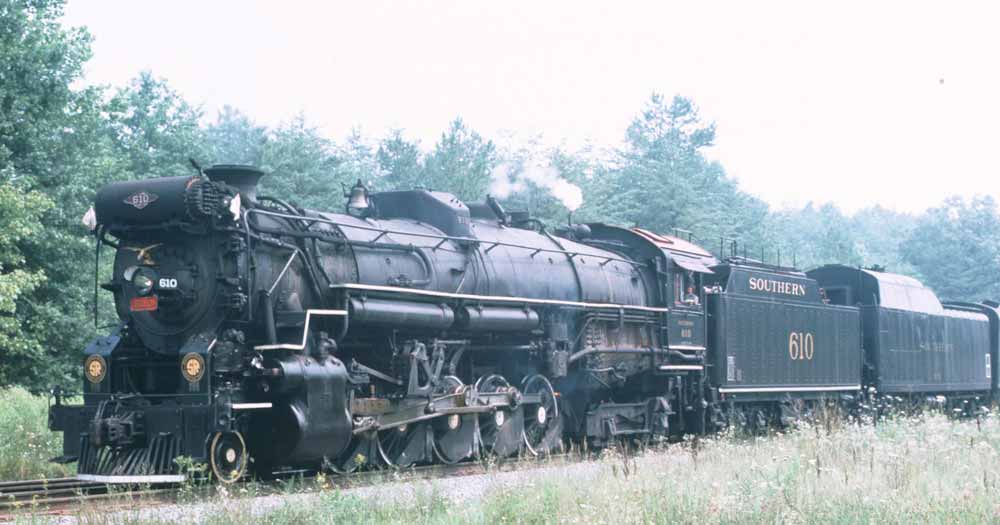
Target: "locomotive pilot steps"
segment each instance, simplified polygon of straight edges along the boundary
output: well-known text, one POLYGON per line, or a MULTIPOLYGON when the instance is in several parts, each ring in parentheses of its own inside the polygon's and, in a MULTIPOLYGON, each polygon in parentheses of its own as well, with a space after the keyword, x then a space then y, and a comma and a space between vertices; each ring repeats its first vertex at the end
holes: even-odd
POLYGON ((508 213, 494 200, 468 205, 448 194, 420 190, 371 193, 359 182, 351 191, 343 214, 308 210, 256 193, 260 171, 244 166, 216 166, 194 176, 114 183, 97 193, 92 224, 99 245, 115 249, 113 270, 100 285, 114 294, 120 325, 85 348, 83 405, 67 405, 58 397, 50 412, 50 427, 64 432, 64 462, 76 461, 80 478, 113 482, 175 481, 183 477, 176 459, 183 456, 208 464, 216 478, 231 482, 251 471, 264 476, 279 467, 327 468, 338 472, 373 466, 459 461, 480 454, 545 453, 571 440, 599 447, 617 439, 665 437, 710 431, 736 420, 755 426, 787 421, 789 410, 830 398, 855 400, 875 388, 915 397, 944 396, 965 411, 987 400, 994 385, 998 327, 996 305, 899 304, 887 287, 899 276, 831 266, 810 273, 739 259, 721 261, 687 240, 601 224, 571 225, 553 231, 522 213, 508 213))

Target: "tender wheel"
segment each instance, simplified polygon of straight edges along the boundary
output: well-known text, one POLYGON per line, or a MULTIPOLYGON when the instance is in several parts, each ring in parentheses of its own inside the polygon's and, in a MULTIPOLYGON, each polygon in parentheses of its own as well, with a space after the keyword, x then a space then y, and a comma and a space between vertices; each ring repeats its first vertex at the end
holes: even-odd
POLYGON ((541 403, 525 405, 524 410, 524 428, 522 434, 526 450, 533 455, 545 453, 562 445, 562 423, 559 411, 558 401, 551 383, 543 375, 534 375, 525 379, 522 383, 522 392, 526 395, 538 395, 541 403))
POLYGON ((427 432, 428 424, 421 422, 400 425, 379 430, 377 436, 377 445, 379 454, 383 462, 387 465, 394 468, 406 468, 426 459, 427 432))
POLYGON ((755 410, 753 417, 754 417, 753 424, 755 432, 759 434, 764 434, 768 431, 769 427, 769 420, 763 408, 759 408, 755 410))
POLYGON ((239 432, 217 432, 212 439, 209 448, 209 457, 211 470, 216 479, 225 484, 234 483, 244 475, 247 469, 248 459, 245 441, 239 432))
MULTIPOLYGON (((465 415, 451 414, 436 418, 431 423, 433 434, 433 451, 438 460, 446 464, 453 464, 473 455, 475 451, 476 437, 476 416, 472 414, 465 415)), ((437 396, 459 393, 465 388, 461 380, 453 376, 445 376, 436 389, 435 394, 437 396)))
MULTIPOLYGON (((478 440, 484 452, 501 457, 506 457, 517 453, 523 441, 522 437, 524 420, 523 413, 520 408, 499 407, 494 411, 482 413, 478 418, 477 424, 479 436, 478 440)), ((475 385, 477 394, 483 394, 507 391, 511 389, 510 385, 501 375, 491 375, 480 378, 475 385)))

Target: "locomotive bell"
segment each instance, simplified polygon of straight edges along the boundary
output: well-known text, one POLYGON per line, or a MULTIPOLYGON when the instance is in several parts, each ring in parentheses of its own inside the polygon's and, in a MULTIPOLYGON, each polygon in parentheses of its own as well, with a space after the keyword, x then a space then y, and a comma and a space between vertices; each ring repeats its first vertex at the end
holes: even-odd
POLYGON ((347 195, 349 198, 346 208, 349 215, 356 217, 363 217, 367 216, 370 209, 370 205, 368 195, 368 190, 360 178, 347 195))

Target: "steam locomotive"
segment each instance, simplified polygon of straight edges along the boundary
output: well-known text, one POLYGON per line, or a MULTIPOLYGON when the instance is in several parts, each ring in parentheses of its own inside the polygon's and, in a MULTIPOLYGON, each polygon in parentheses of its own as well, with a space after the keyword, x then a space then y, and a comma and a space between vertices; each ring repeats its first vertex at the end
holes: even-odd
POLYGON ((1000 321, 996 304, 942 304, 915 280, 875 271, 833 265, 806 272, 738 257, 721 260, 688 239, 602 224, 571 224, 552 231, 525 213, 507 213, 496 200, 467 204, 446 193, 421 190, 372 193, 360 182, 351 189, 343 214, 309 210, 256 192, 262 172, 252 167, 219 164, 195 175, 113 183, 99 190, 88 218, 97 239, 97 273, 102 245, 116 250, 112 274, 100 287, 113 293, 120 324, 85 348, 83 405, 70 405, 59 395, 50 410, 50 428, 64 433, 62 462, 77 461, 78 478, 108 482, 168 482, 183 479, 179 457, 207 463, 216 479, 230 483, 250 473, 265 475, 283 467, 322 468, 343 472, 376 465, 400 467, 433 462, 453 463, 484 453, 500 456, 547 453, 571 440, 599 447, 620 439, 649 439, 712 431, 734 422, 754 427, 779 424, 825 399, 859 400, 875 391, 915 399, 940 396, 965 411, 991 399, 1000 321))

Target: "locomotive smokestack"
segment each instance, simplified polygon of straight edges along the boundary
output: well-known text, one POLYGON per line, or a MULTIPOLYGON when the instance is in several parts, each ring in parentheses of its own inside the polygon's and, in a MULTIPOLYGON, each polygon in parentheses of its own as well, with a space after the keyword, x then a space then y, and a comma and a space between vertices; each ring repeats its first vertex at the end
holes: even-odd
POLYGON ((259 180, 265 173, 256 167, 245 165, 235 165, 223 164, 213 166, 204 170, 204 173, 213 181, 222 182, 238 189, 245 199, 249 201, 255 201, 257 195, 256 191, 259 180))

